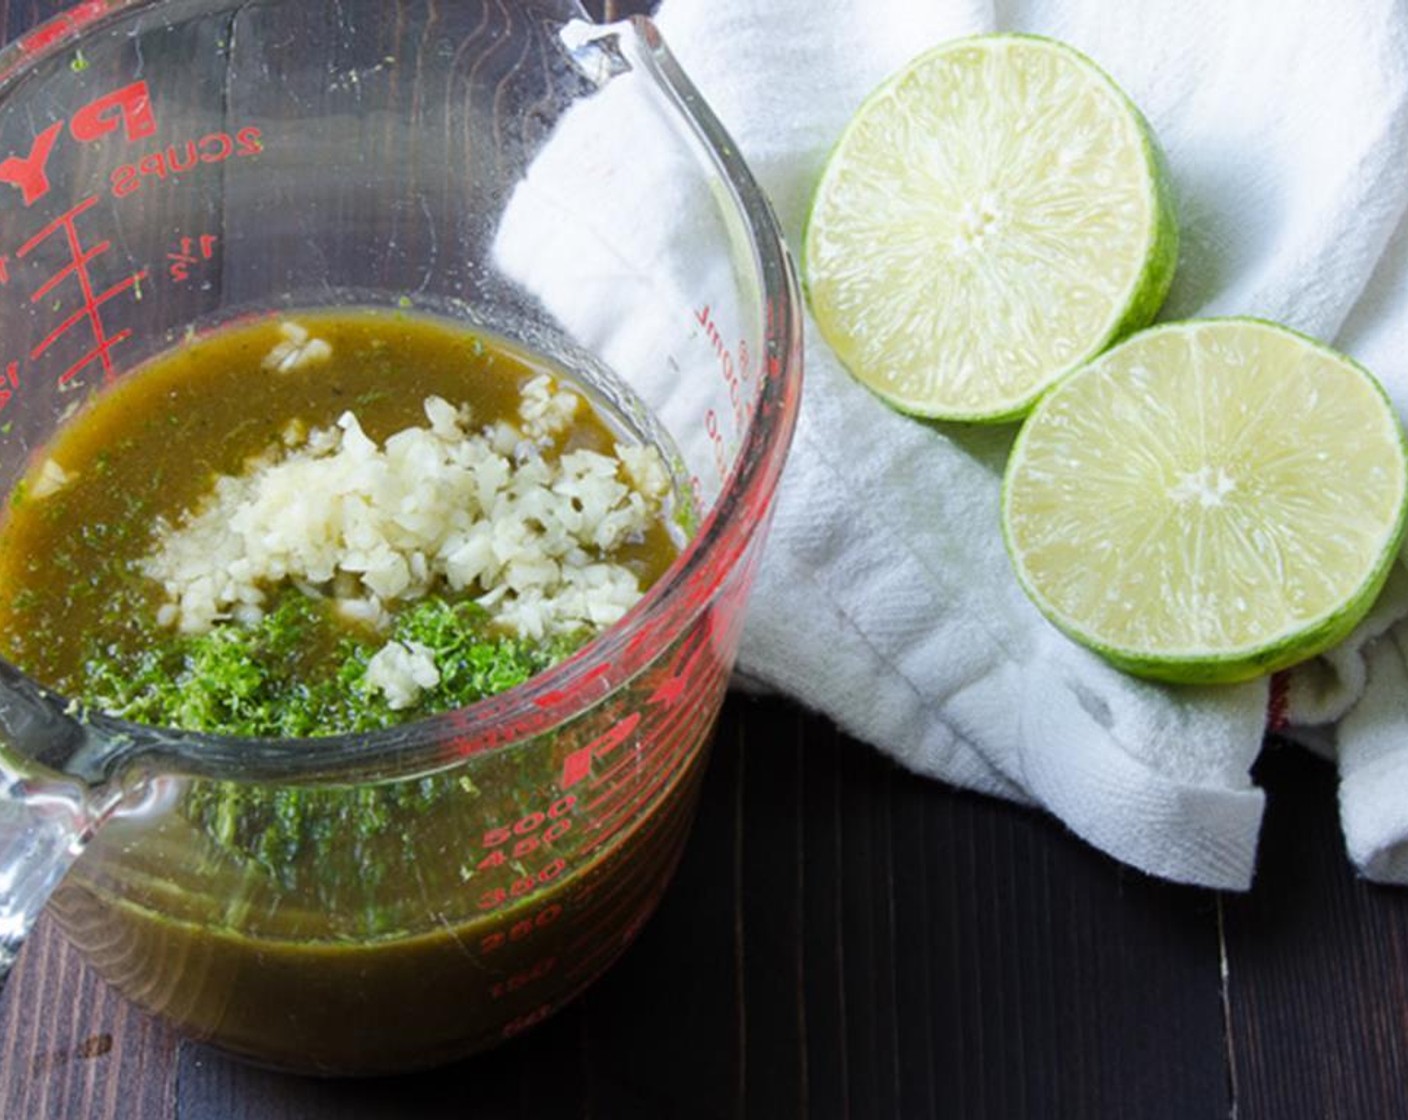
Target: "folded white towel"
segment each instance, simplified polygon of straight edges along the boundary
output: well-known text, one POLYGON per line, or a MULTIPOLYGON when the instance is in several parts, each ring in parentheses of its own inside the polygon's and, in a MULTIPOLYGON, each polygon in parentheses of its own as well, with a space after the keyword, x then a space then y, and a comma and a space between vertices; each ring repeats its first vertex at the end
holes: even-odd
MULTIPOLYGON (((1248 775, 1262 744, 1268 711, 1322 749, 1339 751, 1348 851, 1366 875, 1408 882, 1408 639, 1393 629, 1408 613, 1408 573, 1397 573, 1374 616, 1342 649, 1271 687, 1265 681, 1221 689, 1164 687, 1129 679, 1060 635, 1029 605, 1012 576, 999 534, 998 483, 1014 430, 928 427, 891 412, 844 373, 814 330, 808 330, 807 383, 797 437, 745 631, 742 671, 796 698, 920 773, 1050 810, 1087 841, 1145 871, 1179 881, 1240 890, 1251 883, 1264 799, 1248 775)), ((1084 0, 664 0, 657 20, 669 45, 727 127, 774 203, 793 244, 826 154, 867 92, 913 56, 946 38, 991 30, 1038 32, 1071 42, 1108 71, 1147 115, 1168 156, 1184 235, 1179 272, 1162 318, 1245 313, 1279 320, 1349 351, 1380 376, 1401 411, 1408 402, 1408 7, 1396 0, 1326 4, 1308 0, 1150 0, 1121 4, 1084 0)), ((648 183, 630 205, 651 205, 648 183)))
MULTIPOLYGON (((1247 773, 1261 746, 1269 691, 1264 683, 1221 689, 1159 688, 1123 677, 1057 635, 1020 597, 1002 551, 995 510, 1005 435, 935 431, 892 415, 849 380, 812 331, 801 428, 744 640, 743 669, 835 718, 844 728, 925 774, 1047 807, 1087 840, 1139 868, 1177 880, 1235 889, 1251 882, 1263 800, 1247 773)), ((1118 5, 1092 0, 664 0, 658 21, 669 44, 739 143, 796 243, 805 206, 828 149, 868 91, 917 53, 948 37, 998 29, 1042 33, 1071 42, 1109 72, 1147 115, 1168 156, 1184 236, 1179 272, 1162 318, 1249 313, 1279 320, 1342 347, 1377 373, 1402 412, 1408 402, 1408 11, 1393 0, 1328 5, 1310 0, 1154 0, 1118 5)), ((1284 717, 1291 731, 1343 721, 1317 741, 1339 749, 1343 821, 1352 858, 1369 877, 1408 882, 1408 635, 1370 640, 1408 613, 1408 578, 1395 578, 1375 616, 1342 650, 1288 680, 1284 717)))

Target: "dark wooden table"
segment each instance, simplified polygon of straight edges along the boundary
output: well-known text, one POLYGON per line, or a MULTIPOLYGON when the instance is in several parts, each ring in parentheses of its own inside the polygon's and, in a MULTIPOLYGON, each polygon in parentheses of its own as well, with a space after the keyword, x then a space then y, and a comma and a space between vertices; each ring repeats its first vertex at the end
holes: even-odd
MULTIPOLYGON (((391 1118, 855 1117, 1222 1118, 1273 1120, 1408 1117, 1408 893, 1360 883, 1343 857, 1331 768, 1291 747, 1271 742, 1257 773, 1271 798, 1256 887, 1247 897, 1226 896, 1154 882, 1093 852, 1049 818, 922 781, 786 702, 733 696, 726 706, 696 828, 674 886, 634 947, 600 984, 564 1013, 497 1052, 438 1073, 384 1081, 321 1082, 259 1072, 182 1039, 113 996, 45 921, 27 948, 0 1008, 0 1117, 4 1120, 376 1120, 391 1118)), ((50 0, 0 0, 0 39, 10 39, 64 6, 50 0)))
POLYGON ((404 1118, 850 1118, 1031 1117, 1277 1120, 1408 1117, 1408 894, 1358 883, 1341 856, 1331 769, 1293 748, 1271 745, 1258 773, 1272 799, 1256 890, 1240 898, 1155 883, 1093 852, 1047 818, 920 780, 783 701, 732 697, 726 706, 696 828, 674 886, 636 944, 600 984, 560 1016, 497 1052, 437 1073, 383 1081, 323 1082, 264 1073, 182 1040, 110 994, 48 924, 27 947, 0 1011, 0 1115, 7 1120, 393 1120, 404 1118))

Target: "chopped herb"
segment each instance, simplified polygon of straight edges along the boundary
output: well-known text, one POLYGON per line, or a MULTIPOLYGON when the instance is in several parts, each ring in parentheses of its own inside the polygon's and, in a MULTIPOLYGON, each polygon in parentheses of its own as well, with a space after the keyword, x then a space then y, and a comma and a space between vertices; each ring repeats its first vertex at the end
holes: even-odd
POLYGON ((23 611, 31 609, 41 601, 39 595, 31 588, 24 588, 13 595, 10 601, 12 609, 19 611, 23 611))
POLYGON ((571 654, 587 635, 539 644, 494 632, 484 610, 469 602, 452 603, 431 595, 400 614, 388 638, 428 648, 440 674, 439 684, 423 693, 415 707, 393 711, 382 696, 368 691, 364 680, 369 659, 385 639, 375 636, 337 638, 338 624, 328 617, 327 603, 290 589, 255 625, 223 624, 202 635, 153 635, 136 655, 107 648, 92 649, 84 665, 91 687, 86 698, 92 705, 134 721, 196 731, 245 736, 310 738, 386 727, 434 712, 458 708, 515 686, 571 654), (331 672, 316 672, 308 647, 335 642, 340 652, 331 672))

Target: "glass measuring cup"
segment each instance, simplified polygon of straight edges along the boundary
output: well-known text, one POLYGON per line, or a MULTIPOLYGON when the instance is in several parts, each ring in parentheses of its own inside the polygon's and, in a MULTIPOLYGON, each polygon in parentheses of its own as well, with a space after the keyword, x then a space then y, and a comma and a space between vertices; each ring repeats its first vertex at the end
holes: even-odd
POLYGON ((552 357, 626 426, 664 448, 698 523, 684 554, 628 617, 570 661, 511 693, 397 730, 310 743, 236 740, 146 728, 80 710, 0 661, 0 937, 8 965, 47 896, 64 931, 118 990, 191 1034, 268 1065, 330 1073, 382 1072, 435 1064, 508 1038, 548 1015, 605 969, 648 916, 679 856, 798 403, 801 349, 795 281, 767 205, 724 135, 646 19, 597 28, 568 0, 92 0, 0 51, 0 490, 14 486, 76 403, 198 332, 291 309, 345 305, 405 308, 460 320, 552 357))

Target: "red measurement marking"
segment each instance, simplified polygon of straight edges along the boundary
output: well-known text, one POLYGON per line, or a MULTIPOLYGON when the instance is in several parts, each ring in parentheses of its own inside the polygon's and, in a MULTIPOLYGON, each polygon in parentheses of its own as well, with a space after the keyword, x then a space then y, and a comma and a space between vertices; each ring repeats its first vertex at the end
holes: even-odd
MULTIPOLYGON (((581 955, 571 959, 570 963, 564 971, 564 977, 568 979, 582 979, 598 975, 613 961, 620 955, 629 939, 613 930, 607 930, 608 936, 604 939, 599 941, 581 955)), ((615 916, 611 926, 619 926, 620 918, 615 916)))
POLYGON ((144 269, 101 292, 95 290, 93 279, 88 266, 112 246, 106 241, 92 248, 84 248, 77 226, 77 219, 97 203, 97 197, 90 197, 69 210, 44 227, 17 251, 16 256, 22 259, 51 237, 62 234, 71 261, 60 269, 34 293, 30 302, 38 303, 61 283, 71 277, 77 281, 82 299, 82 307, 61 323, 30 352, 31 359, 37 359, 74 328, 86 321, 94 339, 94 346, 66 370, 59 379, 60 384, 66 383, 94 361, 100 362, 106 379, 115 373, 110 351, 133 333, 127 329, 109 337, 100 312, 102 305, 134 287, 148 275, 144 269))
POLYGON ((538 931, 554 924, 563 914, 563 907, 556 903, 551 903, 531 916, 520 920, 507 931, 496 931, 485 936, 480 944, 481 953, 491 953, 510 943, 516 943, 525 940, 538 931))
POLYGON ((201 261, 212 261, 219 237, 207 234, 198 238, 186 237, 181 238, 176 252, 168 253, 166 258, 173 262, 168 269, 172 280, 182 282, 189 280, 190 276, 189 267, 201 261))
POLYGON ((115 198, 124 198, 155 182, 178 181, 181 175, 197 170, 199 166, 217 164, 234 157, 241 158, 257 156, 265 150, 261 129, 249 125, 233 133, 223 132, 206 134, 199 138, 175 142, 114 169, 110 176, 111 191, 115 198))
POLYGON ((597 681, 613 667, 608 663, 603 663, 590 670, 571 691, 558 690, 546 693, 536 698, 535 703, 539 708, 545 708, 553 706, 565 699, 579 695, 586 686, 597 681))
POLYGON ((567 954, 570 962, 565 974, 570 977, 586 977, 598 974, 635 939, 655 911, 664 888, 658 887, 651 890, 642 901, 629 900, 627 904, 616 908, 586 936, 582 938, 579 945, 574 944, 567 954))
POLYGON ((622 944, 618 937, 624 925, 628 925, 633 914, 643 910, 648 914, 652 908, 651 899, 659 896, 659 890, 652 890, 645 897, 644 902, 635 894, 618 901, 587 928, 581 929, 573 942, 564 948, 562 955, 567 962, 566 973, 567 977, 579 977, 596 972, 604 954, 609 957, 622 944))
POLYGON ((506 1040, 517 1035, 548 1018, 552 1012, 554 1004, 543 1004, 532 1011, 511 1021, 502 1028, 501 1037, 506 1040))
MULTIPOLYGON (((592 790, 611 783, 625 770, 639 763, 640 759, 632 754, 628 754, 590 782, 592 790)), ((602 797, 586 805, 589 812, 595 812, 601 803, 607 797, 602 797)))
POLYGON ((509 825, 490 828, 483 834, 482 845, 487 849, 499 848, 516 837, 525 837, 536 831, 548 822, 557 822, 564 818, 576 807, 577 799, 575 795, 567 795, 552 804, 546 812, 533 811, 509 825))
MULTIPOLYGON (((606 808, 613 800, 637 802, 637 788, 657 774, 669 774, 681 755, 688 752, 706 720, 705 714, 726 675, 721 666, 695 682, 690 702, 672 706, 643 738, 644 749, 628 755, 591 780, 591 789, 604 791, 585 805, 586 812, 595 819, 588 829, 599 830, 614 821, 613 810, 606 808)), ((599 837, 580 854, 601 845, 603 837, 599 837)), ((659 782, 653 784, 652 790, 659 788, 659 782)), ((614 829, 604 835, 614 835, 614 829)))
POLYGON ((0 255, 0 285, 8 284, 10 278, 8 269, 9 259, 6 255, 0 255))
POLYGON ((149 89, 145 81, 138 81, 91 102, 78 110, 70 121, 70 131, 76 141, 89 143, 122 129, 126 139, 131 142, 147 138, 157 133, 157 125, 151 102, 149 89))
POLYGON ((0 386, 0 411, 5 408, 19 387, 18 368, 18 362, 12 361, 6 366, 3 386, 0 386))
POLYGON ((598 796, 584 804, 585 812, 593 817, 599 814, 603 804, 645 774, 653 772, 672 751, 674 745, 681 737, 678 732, 681 720, 674 718, 661 718, 639 744, 608 769, 594 778, 588 788, 598 796))
POLYGON ((739 341, 736 358, 723 336, 710 305, 695 310, 695 320, 703 330, 718 362, 720 376, 728 390, 730 405, 735 431, 742 429, 746 418, 746 409, 741 387, 752 379, 751 358, 746 341, 739 341))
MULTIPOLYGON (((452 740, 451 747, 454 752, 462 756, 476 754, 507 742, 514 741, 513 737, 500 730, 493 730, 488 732, 476 731, 458 736, 452 740)), ((449 716, 458 725, 465 726, 469 723, 459 710, 449 716)))
POLYGON ((649 804, 667 784, 676 779, 681 771, 681 763, 687 763, 701 728, 690 719, 674 721, 669 727, 662 727, 655 738, 657 748, 666 745, 668 749, 651 758, 624 781, 608 789, 594 801, 585 806, 586 812, 595 819, 588 829, 596 834, 592 841, 577 851, 578 859, 605 845, 633 820, 638 806, 649 804))
POLYGON ((679 763, 691 753, 691 738, 687 735, 681 735, 676 739, 670 752, 654 760, 652 765, 633 774, 630 780, 613 788, 586 809, 597 816, 592 830, 597 832, 590 845, 578 851, 578 855, 606 844, 623 828, 629 825, 637 808, 648 804, 680 773, 679 763), (605 808, 615 798, 625 803, 630 811, 626 812, 605 808))
POLYGON ((563 770, 560 781, 560 787, 564 789, 570 788, 589 777, 591 769, 592 754, 590 748, 583 748, 570 754, 564 761, 563 770))
POLYGON ((559 785, 564 790, 579 782, 589 775, 592 758, 600 758, 610 753, 618 747, 637 730, 642 718, 640 712, 634 712, 620 721, 600 737, 569 755, 564 761, 562 776, 559 785))
MULTIPOLYGON (((674 741, 680 727, 689 725, 704 707, 711 703, 713 694, 721 678, 720 667, 696 678, 687 703, 672 703, 653 725, 644 740, 647 748, 643 755, 628 755, 592 780, 591 788, 598 789, 608 784, 631 764, 650 760, 650 756, 674 741)), ((681 676, 672 680, 680 681, 696 677, 696 657, 681 676)), ((594 811, 616 791, 608 789, 607 793, 587 805, 588 811, 594 811)))
POLYGON ((558 963, 556 957, 548 957, 527 968, 492 985, 490 989, 490 998, 497 1001, 507 995, 514 994, 533 983, 549 976, 555 969, 558 963))
MULTIPOLYGON (((566 946, 564 956, 576 963, 588 958, 594 947, 608 939, 611 929, 620 927, 622 916, 631 913, 640 906, 642 897, 648 898, 655 888, 648 888, 643 897, 640 889, 642 884, 636 877, 627 877, 624 883, 618 875, 618 881, 609 889, 591 897, 590 922, 579 924, 570 930, 573 940, 566 946)), ((653 852, 669 849, 684 838, 674 833, 638 834, 640 841, 651 843, 653 852)), ((664 864, 634 875, 652 879, 658 879, 664 872, 664 864)))
POLYGON ((672 704, 685 692, 687 685, 687 677, 684 673, 669 678, 660 684, 650 697, 648 702, 652 704, 672 704))
POLYGON ((567 870, 566 859, 558 858, 535 873, 523 876, 515 881, 507 888, 501 887, 490 889, 482 894, 477 903, 478 909, 486 912, 496 910, 512 900, 524 897, 540 887, 552 883, 567 870))
POLYGON ((22 39, 19 44, 21 50, 28 54, 39 51, 87 25, 102 15, 107 9, 106 0, 84 0, 65 12, 59 14, 22 39))

